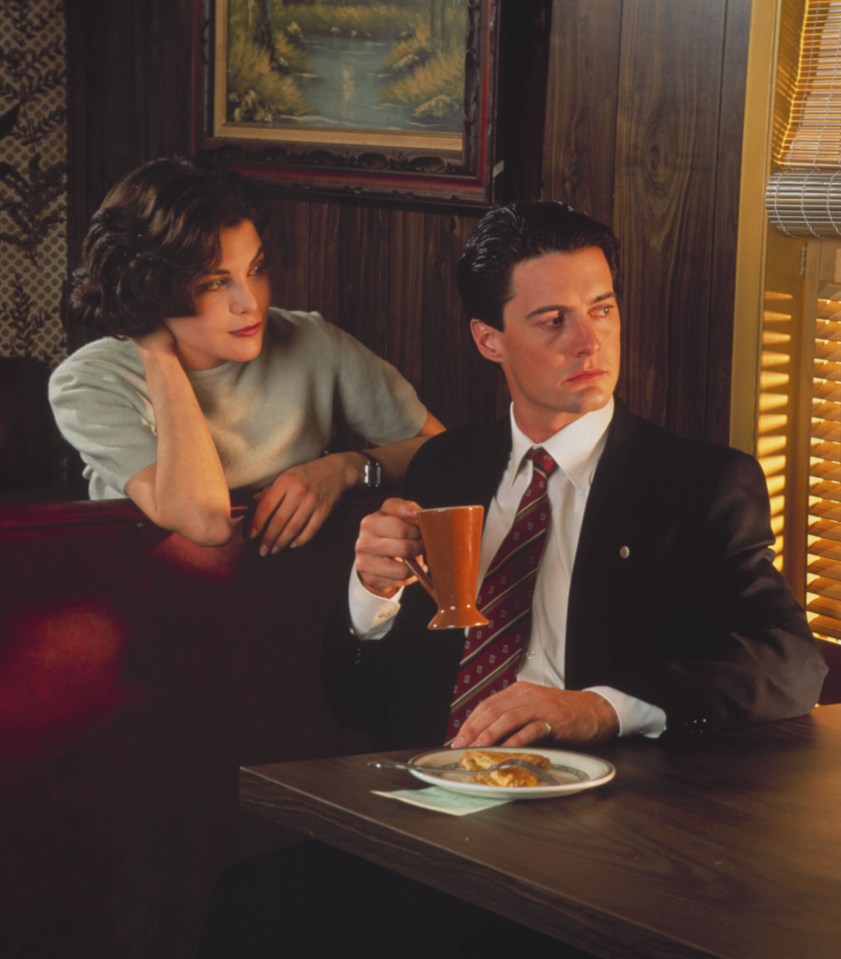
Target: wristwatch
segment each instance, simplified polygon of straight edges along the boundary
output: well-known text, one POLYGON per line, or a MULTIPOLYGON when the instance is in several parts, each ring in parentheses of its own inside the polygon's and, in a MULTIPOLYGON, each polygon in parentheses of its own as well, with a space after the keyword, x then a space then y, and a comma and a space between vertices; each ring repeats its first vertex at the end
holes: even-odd
POLYGON ((360 450, 360 454, 365 458, 366 462, 363 468, 362 479, 362 484, 365 488, 373 490, 380 488, 382 481, 382 467, 380 462, 372 455, 366 451, 360 450))

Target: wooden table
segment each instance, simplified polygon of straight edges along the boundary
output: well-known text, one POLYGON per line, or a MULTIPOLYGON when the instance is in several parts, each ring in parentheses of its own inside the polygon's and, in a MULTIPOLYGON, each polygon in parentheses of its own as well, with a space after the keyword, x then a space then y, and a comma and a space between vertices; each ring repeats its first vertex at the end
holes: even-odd
MULTIPOLYGON (((374 795, 370 790, 424 787, 406 773, 370 769, 365 755, 242 768, 240 802, 248 810, 489 909, 603 957, 721 957, 737 959, 838 959, 841 947, 841 706, 819 707, 811 716, 672 744, 633 740, 585 750, 615 763, 617 778, 604 787, 562 798, 510 803, 463 817, 452 817, 374 795)), ((389 758, 407 758, 409 751, 387 754, 389 758)))

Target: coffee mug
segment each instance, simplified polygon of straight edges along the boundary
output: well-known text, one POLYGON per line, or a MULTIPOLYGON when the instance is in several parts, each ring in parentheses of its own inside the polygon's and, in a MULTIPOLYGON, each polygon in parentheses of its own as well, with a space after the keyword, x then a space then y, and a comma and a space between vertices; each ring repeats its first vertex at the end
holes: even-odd
POLYGON ((488 624, 488 620, 477 610, 475 603, 478 587, 478 573, 484 509, 480 504, 420 510, 417 517, 424 544, 424 554, 429 573, 414 559, 406 561, 422 585, 438 605, 438 611, 428 625, 429 629, 464 628, 488 624))

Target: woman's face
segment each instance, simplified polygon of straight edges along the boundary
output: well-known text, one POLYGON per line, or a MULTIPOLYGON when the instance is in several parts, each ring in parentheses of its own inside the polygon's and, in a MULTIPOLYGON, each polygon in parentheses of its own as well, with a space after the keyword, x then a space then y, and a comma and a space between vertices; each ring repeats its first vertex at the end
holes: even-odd
POLYGON ((270 288, 261 241, 253 222, 246 220, 220 232, 220 260, 209 273, 196 279, 192 286, 195 315, 165 319, 165 324, 174 336, 179 357, 184 367, 191 370, 209 369, 231 360, 245 362, 253 359, 260 354, 270 298, 270 288))

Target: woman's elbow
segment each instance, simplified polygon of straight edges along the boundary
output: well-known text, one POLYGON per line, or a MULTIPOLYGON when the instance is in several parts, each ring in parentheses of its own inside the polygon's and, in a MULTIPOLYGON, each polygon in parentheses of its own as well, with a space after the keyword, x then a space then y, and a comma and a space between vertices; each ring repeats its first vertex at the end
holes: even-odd
POLYGON ((203 512, 198 512, 188 517, 182 517, 179 521, 168 524, 168 527, 189 541, 199 546, 214 547, 222 546, 229 542, 233 535, 234 527, 229 508, 224 511, 214 510, 203 512))

